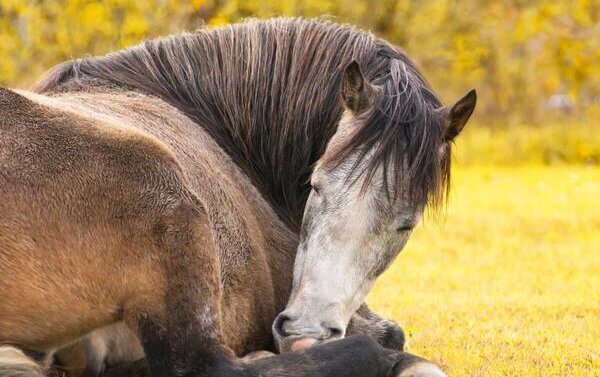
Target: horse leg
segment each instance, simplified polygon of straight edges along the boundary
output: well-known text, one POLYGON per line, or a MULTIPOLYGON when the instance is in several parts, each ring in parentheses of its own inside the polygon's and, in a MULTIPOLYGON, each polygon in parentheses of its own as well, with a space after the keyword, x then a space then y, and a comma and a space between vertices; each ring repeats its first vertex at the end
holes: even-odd
POLYGON ((0 376, 5 377, 44 377, 43 368, 31 358, 26 355, 23 351, 15 347, 9 346, 0 346, 0 376))
POLYGON ((403 330, 398 324, 391 320, 386 319, 374 313, 364 303, 351 318, 347 328, 347 335, 367 335, 373 338, 382 346, 390 349, 403 351, 405 342, 405 335, 403 330))
POLYGON ((221 287, 219 254, 213 242, 206 215, 201 205, 190 199, 185 200, 163 218, 155 228, 154 241, 157 247, 154 257, 158 259, 158 264, 163 270, 164 285, 160 296, 150 295, 133 298, 124 305, 124 321, 138 334, 153 377, 162 376, 243 376, 247 375, 235 361, 233 353, 223 345, 220 318, 221 287))
POLYGON ((127 362, 132 362, 144 357, 143 350, 136 335, 123 323, 119 323, 101 328, 92 332, 80 340, 65 347, 59 349, 53 354, 54 362, 69 373, 69 377, 98 377, 104 370, 112 365, 127 362))
POLYGON ((293 376, 312 377, 442 377, 446 375, 434 365, 423 359, 408 353, 391 350, 382 347, 372 338, 360 335, 321 344, 304 350, 284 353, 276 356, 258 359, 250 364, 250 368, 258 373, 263 377, 289 377, 293 376))
MULTIPOLYGON (((90 377, 107 376, 102 372, 107 369, 112 371, 107 375, 120 375, 124 374, 121 369, 127 370, 129 364, 134 363, 145 356, 137 338, 124 324, 117 324, 94 331, 83 339, 55 352, 55 358, 64 369, 68 370, 71 377, 90 377)), ((370 311, 364 303, 353 316, 349 324, 347 332, 348 336, 361 334, 370 336, 385 348, 402 351, 404 344, 404 332, 395 322, 385 319, 370 311)), ((276 356, 272 353, 267 351, 254 351, 241 358, 242 363, 252 363, 264 357, 276 356)), ((129 367, 135 370, 143 369, 146 365, 138 363, 138 367, 129 367)), ((130 370, 126 375, 141 374, 130 370)))
MULTIPOLYGON (((408 353, 383 348, 373 339, 363 335, 358 335, 322 344, 304 350, 244 360, 246 372, 253 376, 270 377, 437 377, 447 377, 442 371, 430 362, 408 353)), ((114 366, 103 373, 101 377, 129 376, 134 377, 151 377, 145 366, 144 359, 136 362, 114 366)), ((229 376, 229 374, 213 374, 217 376, 229 376)))

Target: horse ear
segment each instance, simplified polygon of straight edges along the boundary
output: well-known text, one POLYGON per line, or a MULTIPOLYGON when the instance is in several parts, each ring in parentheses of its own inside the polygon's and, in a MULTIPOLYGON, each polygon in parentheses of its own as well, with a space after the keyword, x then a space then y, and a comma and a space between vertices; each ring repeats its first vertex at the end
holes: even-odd
POLYGON ((476 92, 473 88, 449 110, 447 126, 445 136, 445 141, 451 141, 461 132, 475 109, 477 96, 476 92))
POLYGON ((354 59, 347 67, 343 75, 342 82, 342 97, 345 107, 356 114, 358 114, 367 109, 369 105, 369 93, 367 89, 368 84, 365 80, 358 64, 354 59))

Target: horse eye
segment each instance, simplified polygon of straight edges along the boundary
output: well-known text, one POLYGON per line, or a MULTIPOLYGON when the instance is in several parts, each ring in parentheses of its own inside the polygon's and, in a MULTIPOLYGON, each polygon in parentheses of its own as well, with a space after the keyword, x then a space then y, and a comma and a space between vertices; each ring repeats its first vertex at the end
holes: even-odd
POLYGON ((403 225, 401 226, 400 226, 395 230, 399 233, 403 232, 410 231, 413 229, 413 226, 409 225, 403 225))

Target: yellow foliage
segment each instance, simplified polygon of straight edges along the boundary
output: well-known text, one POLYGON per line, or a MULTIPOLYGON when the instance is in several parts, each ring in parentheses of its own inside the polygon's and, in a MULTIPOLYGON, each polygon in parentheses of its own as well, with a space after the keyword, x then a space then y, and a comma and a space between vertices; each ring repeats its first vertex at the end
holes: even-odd
POLYGON ((13 86, 28 86, 45 70, 62 61, 91 54, 102 54, 137 43, 145 38, 195 29, 203 24, 218 26, 248 17, 297 16, 330 18, 335 21, 356 24, 404 47, 423 69, 437 91, 450 103, 473 86, 479 89, 480 104, 477 115, 482 119, 541 123, 548 118, 546 102, 553 94, 567 95, 573 102, 567 114, 570 119, 580 117, 600 96, 600 40, 600 4, 589 0, 518 1, 494 2, 467 0, 458 3, 447 0, 350 0, 152 0, 148 1, 116 0, 99 1, 95 0, 0 0, 0 83, 13 86))
POLYGON ((459 165, 468 166, 490 165, 499 166, 542 165, 578 164, 583 165, 596 165, 600 163, 600 134, 598 125, 590 122, 567 124, 550 124, 538 127, 528 125, 516 124, 511 127, 500 125, 493 127, 484 127, 476 123, 468 125, 456 141, 455 160, 459 165))

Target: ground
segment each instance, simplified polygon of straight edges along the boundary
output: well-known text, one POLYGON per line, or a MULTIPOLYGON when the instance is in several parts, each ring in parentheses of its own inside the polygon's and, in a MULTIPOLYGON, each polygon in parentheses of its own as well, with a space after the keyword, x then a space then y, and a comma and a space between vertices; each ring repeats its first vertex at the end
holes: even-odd
POLYGON ((471 376, 600 376, 600 168, 562 166, 505 168, 483 167, 456 168, 450 204, 437 220, 428 219, 416 230, 408 244, 392 266, 379 280, 368 300, 374 311, 399 321, 407 333, 409 351, 439 363, 451 377, 471 376))

